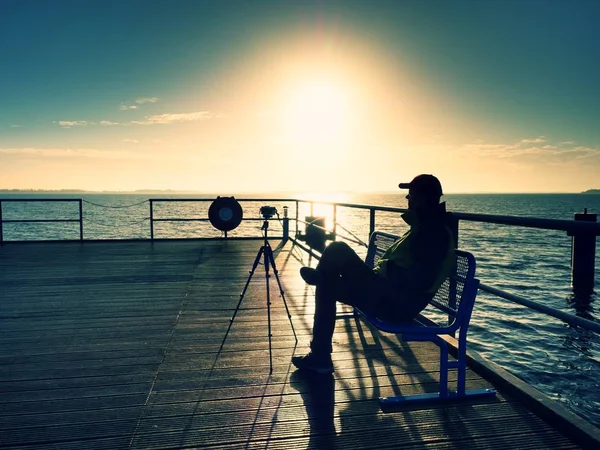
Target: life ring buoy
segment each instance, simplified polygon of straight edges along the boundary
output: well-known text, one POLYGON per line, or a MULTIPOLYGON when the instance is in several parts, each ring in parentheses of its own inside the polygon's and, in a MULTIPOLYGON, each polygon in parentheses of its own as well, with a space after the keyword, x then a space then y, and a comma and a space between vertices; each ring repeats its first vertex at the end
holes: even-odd
POLYGON ((239 226, 243 218, 243 209, 237 200, 233 197, 219 197, 212 202, 209 208, 208 214, 210 223, 217 229, 221 231, 230 231, 239 226))

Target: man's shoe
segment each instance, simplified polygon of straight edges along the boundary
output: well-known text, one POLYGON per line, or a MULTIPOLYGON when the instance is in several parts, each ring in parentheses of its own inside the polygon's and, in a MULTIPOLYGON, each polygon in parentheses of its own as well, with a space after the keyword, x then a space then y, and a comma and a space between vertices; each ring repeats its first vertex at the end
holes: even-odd
POLYGON ((304 356, 296 356, 292 357, 292 364, 301 371, 312 372, 324 375, 333 373, 334 369, 330 353, 323 356, 316 356, 314 352, 310 352, 304 356))
POLYGON ((300 274, 304 281, 308 284, 313 286, 317 285, 322 282, 322 277, 320 273, 316 269, 308 267, 301 267, 300 270, 300 274))

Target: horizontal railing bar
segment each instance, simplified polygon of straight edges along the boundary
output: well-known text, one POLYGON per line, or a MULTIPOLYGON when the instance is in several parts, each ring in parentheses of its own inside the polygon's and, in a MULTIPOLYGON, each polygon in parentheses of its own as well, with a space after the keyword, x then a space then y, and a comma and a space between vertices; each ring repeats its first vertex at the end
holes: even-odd
POLYGON ((80 220, 78 219, 2 219, 1 223, 39 223, 60 222, 80 222, 80 220))
POLYGON ((550 219, 530 217, 493 215, 484 214, 462 213, 452 213, 454 217, 463 220, 475 222, 493 223, 497 224, 519 226, 534 228, 538 228, 571 232, 585 232, 600 235, 600 223, 585 222, 579 221, 559 219, 550 219))
POLYGON ((20 199, 12 198, 0 198, 0 202, 78 202, 82 199, 76 198, 50 198, 46 199, 38 198, 18 198, 20 199))
POLYGON ((360 209, 366 209, 368 210, 375 209, 379 211, 404 213, 408 211, 408 208, 403 208, 380 206, 368 205, 360 204, 344 203, 323 201, 305 200, 297 200, 298 202, 305 203, 310 203, 330 205, 336 205, 339 207, 346 207, 360 209))
POLYGON ((570 324, 582 327, 583 328, 600 333, 600 323, 571 314, 559 310, 536 302, 501 290, 484 284, 480 283, 479 288, 484 291, 527 307, 554 317, 570 324))
MULTIPOLYGON (((454 217, 460 220, 518 226, 570 232, 581 232, 594 234, 600 237, 600 223, 596 223, 561 219, 552 219, 518 216, 509 216, 455 212, 451 212, 454 217)), ((334 205, 341 207, 345 207, 381 211, 403 213, 408 211, 408 209, 391 207, 377 206, 373 206, 358 204, 300 200, 300 202, 334 205)))
MULTIPOLYGON (((155 222, 181 222, 192 221, 203 222, 210 221, 210 218, 157 218, 153 218, 154 223, 155 222)), ((263 221, 266 219, 262 218, 244 218, 243 221, 263 221)), ((269 219, 272 220, 278 220, 276 219, 269 219)))
MULTIPOLYGON (((157 241, 221 241, 225 239, 219 235, 214 237, 180 237, 176 238, 172 237, 155 237, 154 239, 146 238, 125 238, 121 239, 107 238, 106 239, 96 238, 85 239, 85 243, 103 242, 102 243, 116 242, 120 243, 125 242, 151 242, 152 240, 157 241)), ((1 244, 26 244, 49 243, 59 243, 82 242, 79 238, 75 239, 63 239, 59 241, 54 239, 22 240, 4 240, 1 244)), ((228 236, 225 240, 237 240, 264 241, 264 236, 228 236)), ((283 240, 285 236, 269 236, 269 241, 283 240)))
MULTIPOLYGON (((181 198, 177 199, 173 198, 150 198, 149 201, 156 202, 211 202, 215 201, 215 198, 181 198)), ((235 198, 236 201, 243 202, 267 202, 271 201, 284 202, 295 202, 298 200, 287 198, 235 198)))
POLYGON ((184 218, 153 218, 154 223, 155 222, 190 222, 194 221, 203 222, 211 220, 208 218, 192 218, 188 219, 184 218))

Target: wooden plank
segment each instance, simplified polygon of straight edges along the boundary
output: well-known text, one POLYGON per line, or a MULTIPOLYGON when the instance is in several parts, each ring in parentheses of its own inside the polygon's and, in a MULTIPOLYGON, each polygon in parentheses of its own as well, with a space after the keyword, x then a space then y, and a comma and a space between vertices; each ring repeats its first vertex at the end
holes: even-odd
MULTIPOLYGON (((279 272, 299 342, 295 344, 282 299, 272 275, 271 286, 273 345, 273 374, 269 373, 265 276, 261 265, 256 270, 222 350, 221 344, 261 241, 75 242, 71 243, 11 244, 0 246, 0 443, 1 448, 72 449, 180 448, 184 447, 317 449, 426 448, 578 448, 576 443, 527 409, 526 405, 506 391, 494 398, 470 400, 463 403, 410 405, 386 415, 379 411, 377 396, 437 391, 439 351, 432 343, 404 343, 346 318, 336 324, 333 359, 336 370, 334 379, 315 382, 299 375, 290 363, 291 356, 306 351, 312 326, 314 289, 303 284, 297 273, 302 262, 288 245, 277 257, 279 272)), ((468 387, 490 387, 490 383, 472 371, 468 372, 468 387)))

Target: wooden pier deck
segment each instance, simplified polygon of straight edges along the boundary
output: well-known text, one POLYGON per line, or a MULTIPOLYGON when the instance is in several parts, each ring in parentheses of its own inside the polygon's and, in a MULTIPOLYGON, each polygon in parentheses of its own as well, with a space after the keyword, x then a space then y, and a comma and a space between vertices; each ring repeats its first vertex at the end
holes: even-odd
MULTIPOLYGON (((7 244, 0 247, 0 448, 39 449, 160 449, 183 448, 255 449, 365 449, 402 448, 569 449, 587 446, 562 426, 537 416, 526 402, 499 386, 497 398, 456 403, 409 406, 387 413, 380 411, 377 396, 437 391, 438 349, 429 343, 405 343, 347 319, 338 322, 334 339, 334 377, 304 379, 289 362, 292 355, 305 353, 311 334, 314 291, 298 277, 298 269, 309 257, 289 243, 276 253, 276 262, 299 341, 296 345, 274 277, 271 281, 273 333, 273 374, 269 373, 265 279, 263 266, 258 267, 221 353, 219 347, 262 241, 224 241, 90 242, 7 244)), ((491 383, 470 370, 467 387, 491 387, 491 383)))

